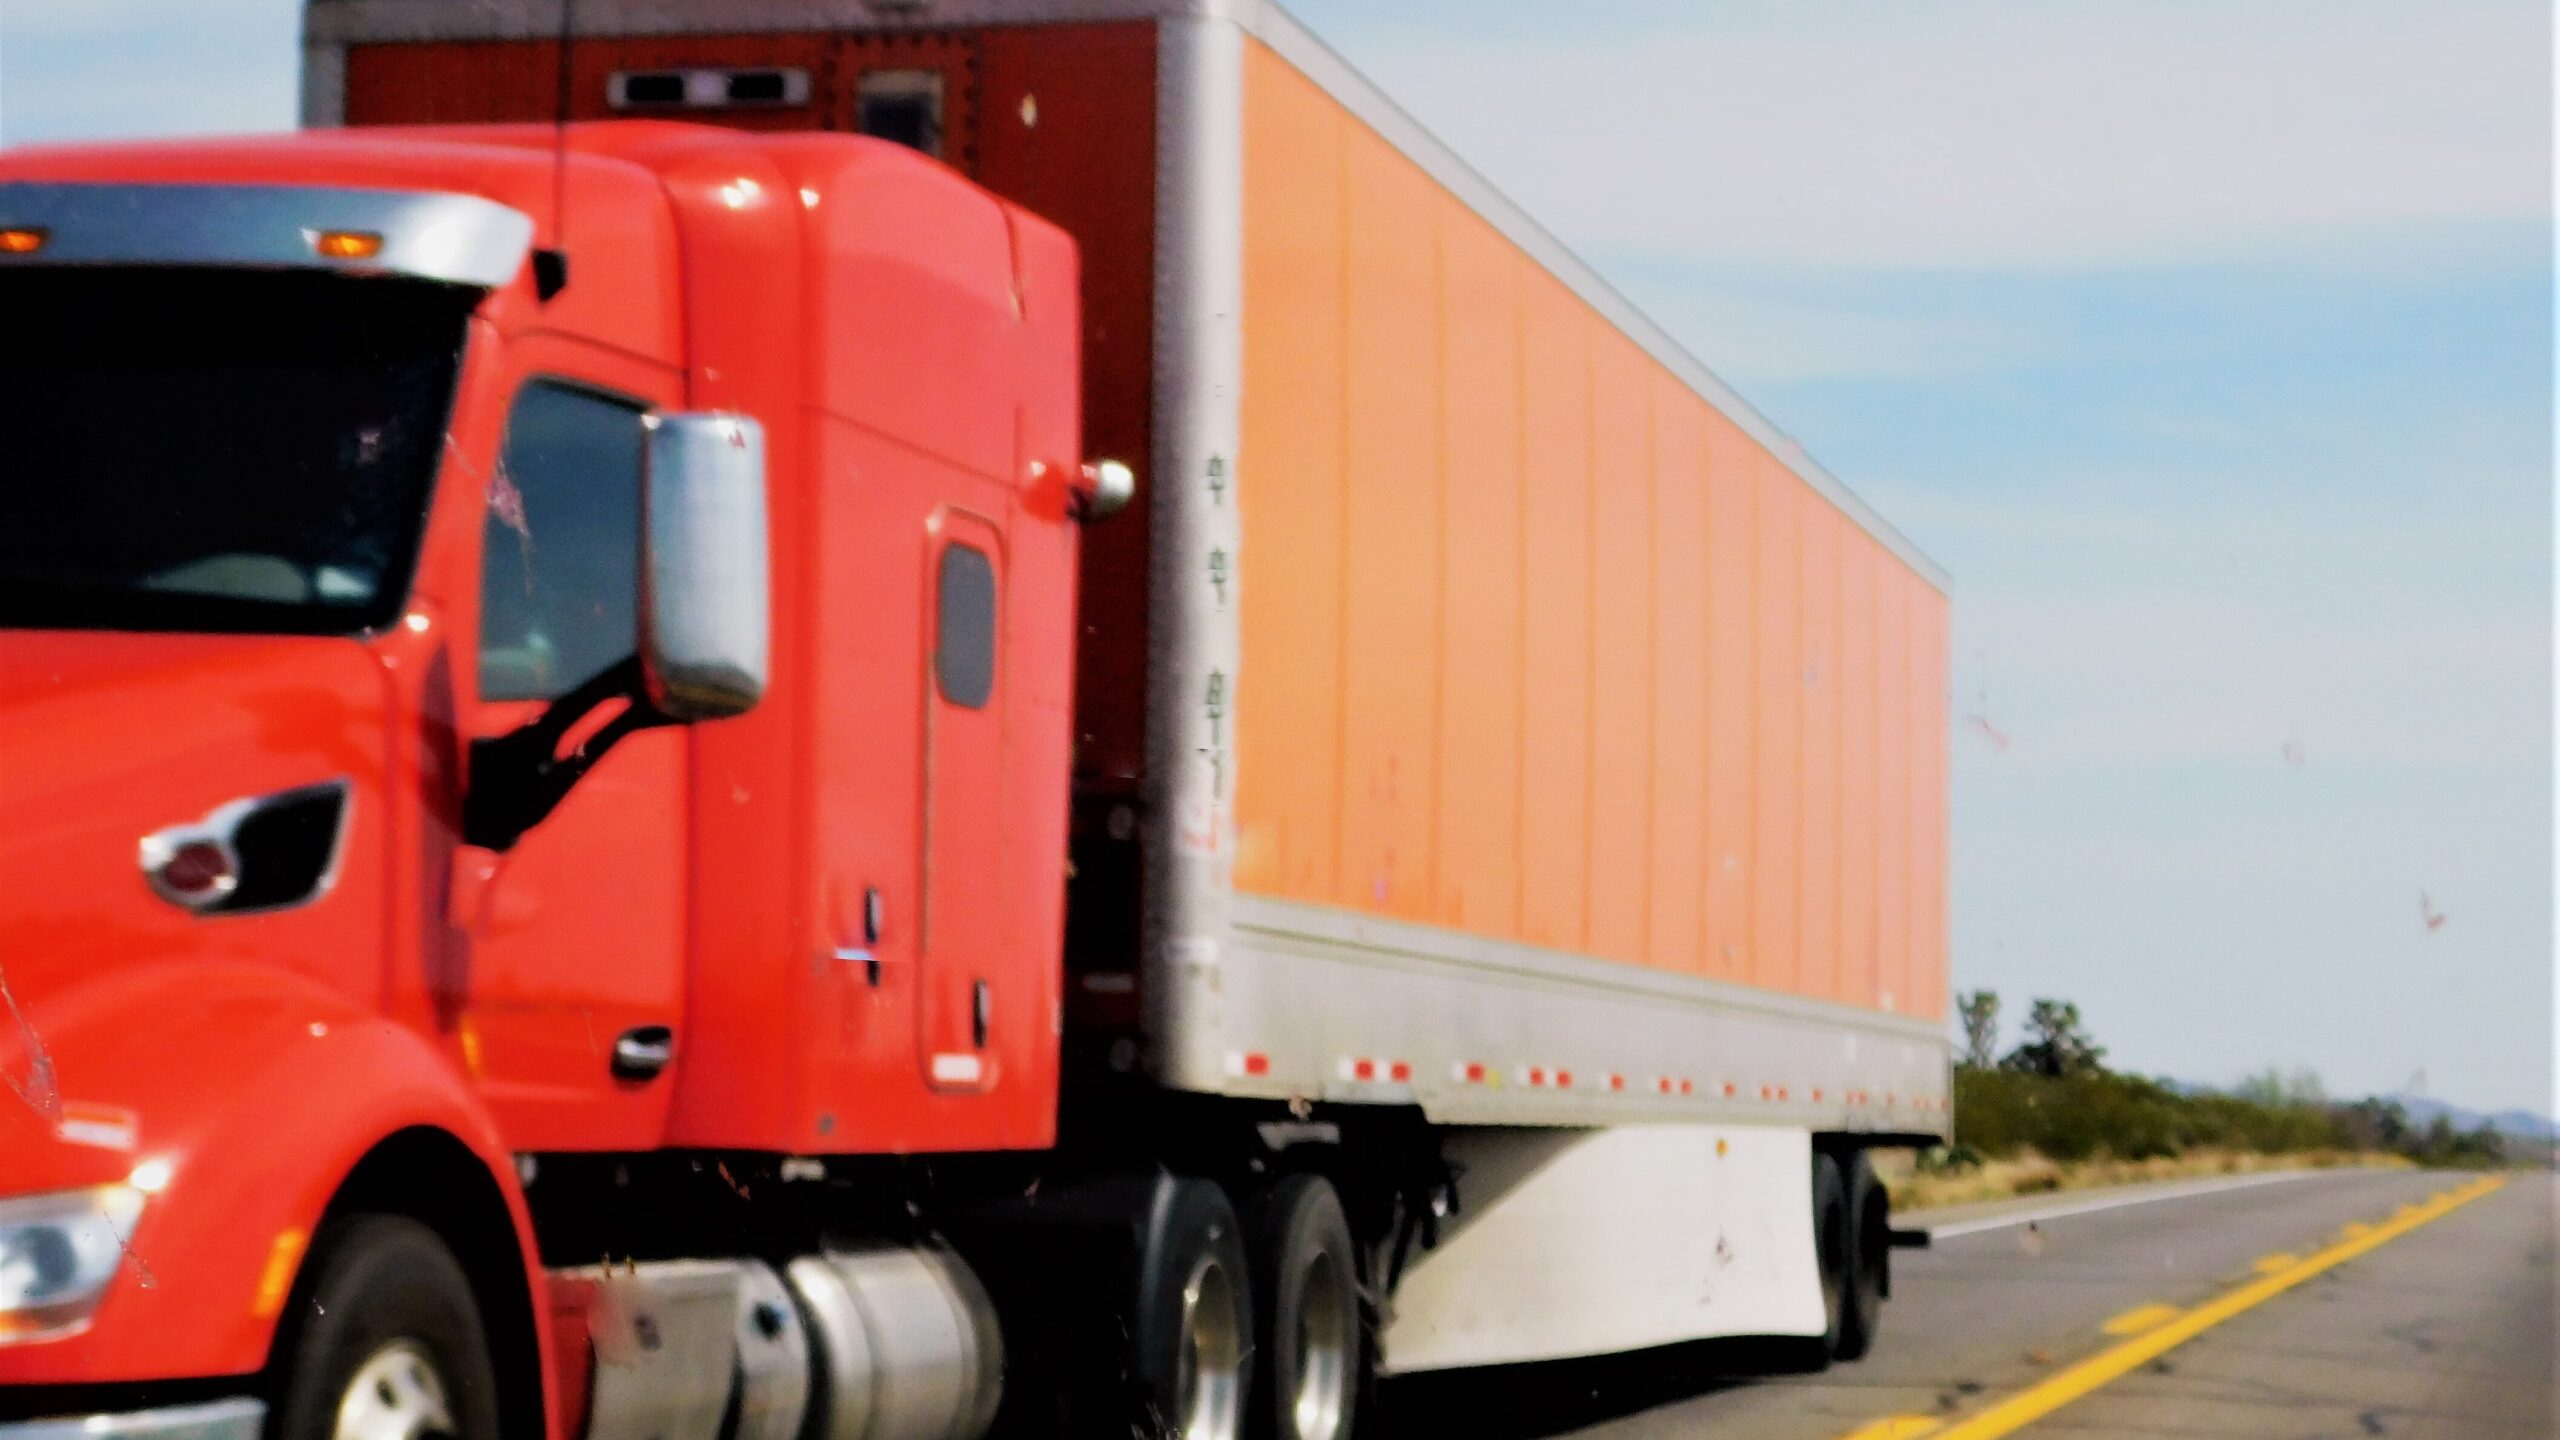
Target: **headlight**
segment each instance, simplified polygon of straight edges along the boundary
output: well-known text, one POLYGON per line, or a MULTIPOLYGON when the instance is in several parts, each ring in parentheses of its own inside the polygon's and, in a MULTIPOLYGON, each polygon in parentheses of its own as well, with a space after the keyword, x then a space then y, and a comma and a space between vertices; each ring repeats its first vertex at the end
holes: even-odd
POLYGON ((143 1193, 129 1185, 113 1185, 0 1200, 0 1343, 63 1337, 83 1329, 117 1270, 144 1203, 143 1193))

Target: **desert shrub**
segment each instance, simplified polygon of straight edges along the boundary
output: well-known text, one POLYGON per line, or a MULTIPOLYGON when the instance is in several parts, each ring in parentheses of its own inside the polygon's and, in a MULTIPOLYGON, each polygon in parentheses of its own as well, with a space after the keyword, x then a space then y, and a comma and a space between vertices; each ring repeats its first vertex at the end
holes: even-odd
POLYGON ((1922 1175, 1951 1176, 1979 1170, 1984 1164, 1984 1156, 1970 1145, 1960 1143, 1950 1146, 1935 1146, 1919 1152, 1914 1158, 1913 1167, 1915 1172, 1922 1175))

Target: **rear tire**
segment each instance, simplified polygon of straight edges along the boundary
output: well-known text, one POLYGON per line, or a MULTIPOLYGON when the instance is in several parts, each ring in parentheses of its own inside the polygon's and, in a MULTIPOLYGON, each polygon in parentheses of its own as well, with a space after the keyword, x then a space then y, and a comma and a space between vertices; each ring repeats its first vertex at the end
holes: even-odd
POLYGON ((1242 1440, 1252 1357, 1253 1311, 1246 1252, 1235 1213, 1220 1187, 1205 1180, 1174 1181, 1140 1283, 1139 1305, 1132 1335, 1132 1367, 1145 1413, 1138 1434, 1170 1440, 1242 1440))
POLYGON ((1846 1180, 1850 1245, 1846 1297, 1832 1354, 1843 1362, 1861 1359, 1869 1352, 1880 1329, 1884 1301, 1889 1289, 1890 1227, 1888 1197, 1866 1154, 1860 1151, 1850 1163, 1846 1180))
POLYGON ((1786 1358, 1791 1369, 1808 1373, 1825 1369, 1840 1346, 1849 1298, 1850 1235, 1847 1196, 1840 1168, 1834 1157, 1817 1151, 1812 1157, 1811 1198, 1815 1259, 1825 1321, 1824 1333, 1790 1344, 1786 1358))
POLYGON ((1260 1300, 1259 1362, 1255 1369, 1254 1434, 1267 1440, 1349 1440, 1359 1417, 1368 1364, 1354 1241, 1333 1185, 1319 1176, 1298 1173, 1279 1180, 1260 1209, 1254 1247, 1256 1289, 1260 1300))
POLYGON ((297 1289, 291 1317, 275 1351, 275 1407, 269 1440, 499 1440, 501 1403, 483 1319, 467 1277, 450 1249, 431 1229, 407 1217, 358 1214, 324 1229, 316 1266, 297 1289))

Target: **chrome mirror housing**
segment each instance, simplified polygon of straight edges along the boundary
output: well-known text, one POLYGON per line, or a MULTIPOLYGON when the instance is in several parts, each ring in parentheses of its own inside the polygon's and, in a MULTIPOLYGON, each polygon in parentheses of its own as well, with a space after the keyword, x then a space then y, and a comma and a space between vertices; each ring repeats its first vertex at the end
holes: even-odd
POLYGON ((742 415, 704 412, 651 415, 646 424, 643 547, 644 601, 639 648, 649 701, 662 715, 682 723, 743 714, 758 702, 768 681, 771 599, 764 431, 758 421, 742 415))

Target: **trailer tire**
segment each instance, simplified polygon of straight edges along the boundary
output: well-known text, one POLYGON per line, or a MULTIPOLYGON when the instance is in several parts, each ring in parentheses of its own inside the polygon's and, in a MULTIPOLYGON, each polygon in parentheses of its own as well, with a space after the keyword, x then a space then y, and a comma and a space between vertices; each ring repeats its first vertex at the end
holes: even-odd
POLYGON ((1849 1255, 1851 1251, 1847 1195, 1839 1164, 1831 1155, 1818 1151, 1812 1156, 1811 1201, 1816 1268, 1826 1327, 1821 1334, 1788 1343, 1784 1356, 1787 1368, 1806 1373, 1824 1370, 1841 1346, 1845 1314, 1849 1304, 1849 1255))
POLYGON ((1359 1288, 1357 1250, 1335 1187, 1318 1175, 1300 1173, 1281 1178, 1260 1205, 1254 1237, 1254 1280, 1259 1309, 1259 1364, 1255 1367, 1254 1434, 1267 1440, 1350 1440, 1360 1417, 1369 1369, 1369 1348, 1359 1288))
POLYGON ((1166 1182, 1140 1279, 1138 1310, 1131 1333, 1133 1378, 1138 1381, 1144 1435, 1169 1440, 1241 1440, 1252 1368, 1253 1307, 1247 1255, 1236 1213, 1219 1185, 1205 1180, 1177 1179, 1166 1182))
POLYGON ((427 1226, 406 1217, 360 1213, 329 1224, 315 1249, 318 1259, 295 1294, 292 1316, 274 1351, 274 1440, 373 1440, 392 1435, 435 1435, 457 1440, 500 1440, 500 1395, 485 1326, 468 1277, 448 1246, 427 1226))
POLYGON ((1850 1247, 1846 1294, 1832 1355, 1841 1361, 1856 1361, 1868 1354, 1880 1329, 1884 1301, 1888 1293, 1891 1244, 1888 1197, 1865 1152, 1859 1152, 1850 1163, 1846 1180, 1850 1247))

